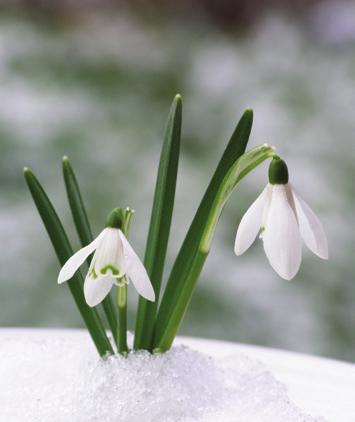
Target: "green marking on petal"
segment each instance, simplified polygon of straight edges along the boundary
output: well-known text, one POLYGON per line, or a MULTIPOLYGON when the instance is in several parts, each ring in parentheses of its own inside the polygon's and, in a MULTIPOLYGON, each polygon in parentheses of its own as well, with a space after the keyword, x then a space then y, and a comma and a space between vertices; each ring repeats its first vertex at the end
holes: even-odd
POLYGON ((95 267, 93 267, 90 272, 89 275, 91 278, 96 279, 98 278, 98 276, 95 270, 95 267))
POLYGON ((129 283, 129 281, 126 275, 121 276, 123 277, 116 277, 115 280, 115 285, 117 286, 121 286, 128 285, 129 283))
POLYGON ((113 265, 112 264, 108 264, 106 265, 100 269, 100 273, 102 274, 106 274, 110 270, 112 275, 117 275, 119 274, 119 270, 113 265))
POLYGON ((264 232, 265 230, 265 226, 261 226, 259 235, 259 239, 262 239, 263 237, 264 232))

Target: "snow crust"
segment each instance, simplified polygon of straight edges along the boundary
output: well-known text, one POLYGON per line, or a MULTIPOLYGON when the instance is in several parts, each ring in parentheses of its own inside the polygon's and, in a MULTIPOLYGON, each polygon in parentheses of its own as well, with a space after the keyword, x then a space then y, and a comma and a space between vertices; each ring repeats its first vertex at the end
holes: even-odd
POLYGON ((86 333, 52 331, 48 333, 18 330, 1 335, 0 354, 0 422, 37 422, 41 421, 62 422, 216 422, 316 422, 325 421, 305 414, 290 402, 285 386, 276 380, 264 365, 243 355, 234 354, 227 359, 217 360, 201 353, 184 346, 177 346, 165 354, 150 355, 146 352, 130 353, 128 357, 114 356, 104 361, 99 359, 86 333))

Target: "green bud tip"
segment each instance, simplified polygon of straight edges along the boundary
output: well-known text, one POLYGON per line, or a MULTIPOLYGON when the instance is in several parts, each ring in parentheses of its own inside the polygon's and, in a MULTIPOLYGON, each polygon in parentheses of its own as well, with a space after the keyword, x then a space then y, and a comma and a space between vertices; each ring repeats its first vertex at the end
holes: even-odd
POLYGON ((69 157, 66 155, 65 154, 62 158, 62 160, 63 162, 68 161, 69 161, 69 157))
POLYGON ((122 211, 121 208, 115 208, 115 209, 111 211, 107 218, 106 225, 106 227, 121 229, 123 225, 122 211))
POLYGON ((26 173, 30 172, 30 168, 28 167, 24 167, 23 170, 24 173, 26 173))
POLYGON ((278 156, 274 156, 269 166, 268 177, 269 175, 269 183, 273 185, 278 184, 287 184, 289 179, 288 170, 286 163, 278 156))

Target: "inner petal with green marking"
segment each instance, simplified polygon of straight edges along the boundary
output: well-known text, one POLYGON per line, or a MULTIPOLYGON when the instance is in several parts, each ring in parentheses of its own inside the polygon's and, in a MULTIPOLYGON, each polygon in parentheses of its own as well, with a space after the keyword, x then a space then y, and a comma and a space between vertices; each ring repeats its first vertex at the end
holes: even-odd
POLYGON ((102 267, 101 266, 100 273, 104 275, 105 275, 109 272, 111 272, 112 275, 118 275, 120 273, 118 268, 112 264, 108 264, 102 267))

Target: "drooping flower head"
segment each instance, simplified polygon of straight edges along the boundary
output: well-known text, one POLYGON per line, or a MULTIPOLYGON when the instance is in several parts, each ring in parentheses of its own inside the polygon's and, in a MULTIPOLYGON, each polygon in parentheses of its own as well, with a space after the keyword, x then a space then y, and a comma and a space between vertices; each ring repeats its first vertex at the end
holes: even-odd
POLYGON ((302 239, 311 251, 323 259, 328 259, 328 246, 326 236, 321 223, 313 211, 296 193, 289 181, 288 169, 286 163, 278 157, 274 157, 269 167, 269 183, 243 216, 238 228, 235 241, 235 255, 241 255, 250 247, 259 233, 263 241, 264 250, 271 266, 283 278, 289 280, 295 276, 300 268, 302 253, 302 239))
POLYGON ((84 284, 84 293, 86 301, 90 307, 96 306, 107 296, 114 284, 121 285, 131 280, 136 289, 139 294, 148 300, 155 301, 155 293, 144 266, 131 246, 122 230, 123 221, 120 209, 115 209, 109 215, 107 220, 106 227, 91 243, 78 251, 68 260, 62 268, 57 279, 59 284, 71 279, 75 273, 85 261, 87 257, 95 251, 84 284))

